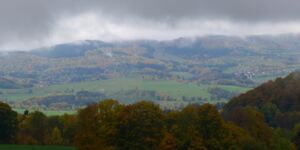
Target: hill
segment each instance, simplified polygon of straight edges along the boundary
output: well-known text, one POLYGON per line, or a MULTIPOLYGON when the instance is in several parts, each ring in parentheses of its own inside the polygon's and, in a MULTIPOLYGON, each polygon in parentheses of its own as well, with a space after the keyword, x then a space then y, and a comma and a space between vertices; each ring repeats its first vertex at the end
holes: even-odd
POLYGON ((3 78, 0 77, 0 89, 19 89, 29 87, 29 85, 25 85, 21 84, 9 79, 3 78))
POLYGON ((286 75, 300 68, 300 45, 299 41, 300 35, 280 35, 278 36, 250 36, 246 37, 218 36, 207 36, 191 38, 185 37, 167 41, 153 41, 147 40, 112 42, 107 42, 92 40, 81 41, 66 43, 20 52, 21 51, 0 53, 0 77, 13 81, 0 85, 0 99, 7 101, 16 101, 63 95, 75 95, 77 91, 99 92, 103 91, 107 98, 119 99, 126 103, 131 103, 139 99, 160 100, 159 104, 167 105, 175 103, 180 105, 192 102, 199 103, 212 103, 228 101, 231 97, 238 94, 246 89, 252 88, 270 79, 286 75))
POLYGON ((264 114, 266 121, 271 125, 275 127, 289 128, 293 128, 300 120, 300 72, 295 72, 290 74, 284 78, 278 78, 273 81, 269 81, 261 85, 256 88, 245 93, 239 96, 234 98, 225 105, 224 109, 224 113, 227 114, 239 108, 251 107, 256 109, 264 114))
POLYGON ((67 43, 56 45, 51 47, 36 49, 31 51, 32 54, 43 57, 52 58, 74 57, 84 56, 82 55, 84 55, 86 51, 96 49, 96 48, 109 46, 109 44, 99 41, 95 41, 87 40, 85 41, 84 41, 76 43, 67 43))

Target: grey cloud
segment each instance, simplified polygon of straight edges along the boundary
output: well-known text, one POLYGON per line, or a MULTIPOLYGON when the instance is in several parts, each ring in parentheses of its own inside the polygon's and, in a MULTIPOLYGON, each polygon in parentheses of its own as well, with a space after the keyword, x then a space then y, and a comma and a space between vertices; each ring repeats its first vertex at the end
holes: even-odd
POLYGON ((53 26, 56 19, 63 13, 68 11, 73 10, 65 6, 68 4, 67 1, 60 1, 62 2, 57 1, 53 1, 35 0, 1 0, 0 3, 0 42, 10 38, 13 40, 16 39, 23 39, 25 40, 33 38, 41 38, 48 34, 53 26))
POLYGON ((128 19, 137 20, 137 24, 139 19, 160 22, 173 23, 175 24, 183 19, 197 20, 198 19, 221 19, 230 20, 238 22, 248 22, 252 23, 263 22, 275 22, 296 21, 300 20, 300 0, 0 0, 0 45, 10 40, 18 40, 29 41, 34 39, 36 40, 40 40, 47 37, 51 32, 54 27, 57 20, 64 16, 74 16, 86 12, 92 12, 110 16, 116 20, 126 21, 128 19))
POLYGON ((120 0, 115 0, 105 1, 99 0, 101 1, 89 1, 88 5, 94 6, 112 14, 119 15, 127 14, 142 17, 146 17, 152 19, 160 19, 169 18, 173 19, 190 18, 211 18, 215 19, 226 18, 234 20, 249 21, 285 21, 289 20, 300 19, 299 13, 300 13, 300 0, 126 0, 128 1, 120 0))

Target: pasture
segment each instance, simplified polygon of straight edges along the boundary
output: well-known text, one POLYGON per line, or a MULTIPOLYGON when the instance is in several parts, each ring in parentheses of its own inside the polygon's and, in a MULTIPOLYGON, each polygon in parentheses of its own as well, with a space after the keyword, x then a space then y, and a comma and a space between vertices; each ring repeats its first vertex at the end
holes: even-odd
POLYGON ((155 91, 161 93, 161 94, 170 96, 175 98, 179 98, 183 96, 190 97, 201 97, 205 98, 210 101, 211 99, 209 91, 208 93, 208 88, 219 87, 229 91, 233 91, 244 92, 250 89, 249 88, 239 87, 237 86, 219 85, 197 84, 193 83, 182 83, 174 81, 166 80, 147 80, 127 78, 120 78, 118 79, 100 80, 94 81, 90 81, 75 83, 60 84, 47 86, 43 87, 28 89, 4 89, 0 90, 1 92, 0 98, 9 101, 20 101, 28 99, 34 97, 42 97, 50 95, 57 95, 61 94, 74 93, 78 91, 84 90, 91 91, 100 91, 110 96, 117 92, 121 91, 132 90, 138 90, 155 91))

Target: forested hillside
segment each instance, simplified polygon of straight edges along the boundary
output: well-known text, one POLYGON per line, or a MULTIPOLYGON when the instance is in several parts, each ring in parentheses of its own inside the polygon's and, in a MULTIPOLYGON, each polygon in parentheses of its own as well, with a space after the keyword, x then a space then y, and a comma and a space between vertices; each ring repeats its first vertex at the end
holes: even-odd
POLYGON ((246 93, 234 98, 225 106, 224 111, 226 114, 240 108, 252 107, 264 114, 266 120, 271 126, 291 129, 298 123, 300 122, 300 72, 294 72, 284 78, 278 78, 273 81, 269 81, 254 89, 246 93))

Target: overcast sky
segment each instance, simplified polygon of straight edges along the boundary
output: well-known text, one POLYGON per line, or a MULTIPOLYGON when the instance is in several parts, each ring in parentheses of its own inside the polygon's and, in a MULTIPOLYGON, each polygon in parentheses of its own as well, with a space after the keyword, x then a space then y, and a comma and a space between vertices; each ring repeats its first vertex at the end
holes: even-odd
POLYGON ((276 35, 286 33, 300 33, 300 0, 0 0, 0 50, 21 49, 25 49, 43 46, 49 46, 53 44, 89 39, 93 39, 106 41, 146 39, 167 40, 182 37, 190 37, 214 34, 243 36, 247 35, 268 34, 276 35))

